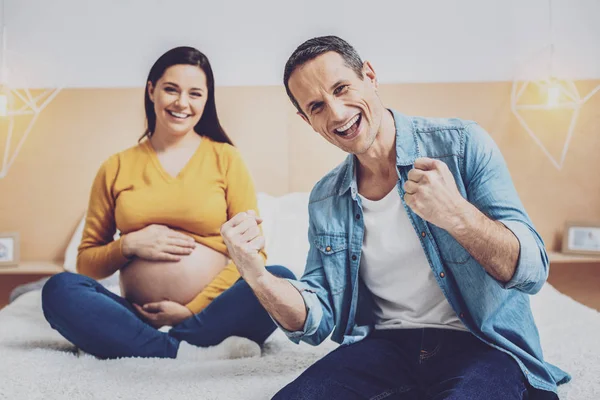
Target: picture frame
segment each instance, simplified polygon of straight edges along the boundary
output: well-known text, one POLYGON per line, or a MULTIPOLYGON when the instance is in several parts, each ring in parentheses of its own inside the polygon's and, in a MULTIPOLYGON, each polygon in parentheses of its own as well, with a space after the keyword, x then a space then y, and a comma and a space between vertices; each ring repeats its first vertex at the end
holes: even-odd
POLYGON ((567 222, 563 233, 562 252, 568 254, 572 254, 596 256, 600 256, 600 222, 567 222))
POLYGON ((19 264, 20 251, 20 247, 19 234, 16 232, 0 232, 0 267, 6 267, 15 266, 19 264))

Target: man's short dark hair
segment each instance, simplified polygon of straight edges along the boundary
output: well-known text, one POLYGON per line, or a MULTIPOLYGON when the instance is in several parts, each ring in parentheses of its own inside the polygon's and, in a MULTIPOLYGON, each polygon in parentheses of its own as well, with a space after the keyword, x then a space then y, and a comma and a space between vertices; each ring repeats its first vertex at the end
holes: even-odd
POLYGON ((346 66, 352 69, 361 80, 363 77, 363 62, 355 49, 348 43, 342 39, 336 36, 322 36, 307 40, 299 46, 295 50, 286 63, 284 71, 284 84, 287 93, 291 101, 300 113, 305 114, 291 92, 288 85, 290 77, 296 69, 311 60, 327 52, 335 52, 341 55, 344 60, 346 66))

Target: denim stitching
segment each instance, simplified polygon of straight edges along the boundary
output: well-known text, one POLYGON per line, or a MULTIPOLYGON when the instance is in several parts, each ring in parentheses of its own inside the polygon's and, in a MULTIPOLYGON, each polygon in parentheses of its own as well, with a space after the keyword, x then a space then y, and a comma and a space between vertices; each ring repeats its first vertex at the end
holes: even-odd
POLYGON ((520 394, 520 398, 524 400, 530 399, 529 398, 528 394, 528 389, 526 385, 525 386, 521 392, 520 394))
POLYGON ((401 387, 399 388, 391 389, 373 397, 369 398, 369 400, 380 400, 388 397, 394 394, 399 393, 403 393, 408 392, 412 389, 409 387, 401 387))
POLYGON ((435 126, 431 127, 417 128, 415 126, 415 132, 418 133, 433 133, 441 131, 456 130, 460 130, 464 128, 466 126, 462 125, 451 125, 447 126, 435 126))
POLYGON ((316 200, 312 199, 314 200, 309 201, 309 204, 314 204, 328 199, 332 197, 336 196, 336 193, 330 193, 326 195, 327 196, 316 200))
POLYGON ((443 344, 439 343, 438 344, 434 349, 433 351, 429 352, 422 350, 420 351, 425 354, 421 354, 420 356, 420 362, 421 362, 425 361, 439 353, 440 350, 443 344))
POLYGON ((433 156, 431 156, 428 158, 437 159, 452 157, 460 157, 459 154, 456 154, 450 153, 448 154, 439 155, 433 156))

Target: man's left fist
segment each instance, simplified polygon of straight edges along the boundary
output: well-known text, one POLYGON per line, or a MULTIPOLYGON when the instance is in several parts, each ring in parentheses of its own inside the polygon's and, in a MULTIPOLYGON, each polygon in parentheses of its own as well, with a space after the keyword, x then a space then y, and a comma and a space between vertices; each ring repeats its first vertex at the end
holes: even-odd
POLYGON ((462 197, 457 188, 454 178, 447 165, 443 161, 427 158, 418 158, 414 164, 414 168, 409 171, 408 178, 403 187, 405 192, 404 199, 407 205, 418 215, 425 220, 450 232, 459 217, 465 212, 468 202, 462 197))

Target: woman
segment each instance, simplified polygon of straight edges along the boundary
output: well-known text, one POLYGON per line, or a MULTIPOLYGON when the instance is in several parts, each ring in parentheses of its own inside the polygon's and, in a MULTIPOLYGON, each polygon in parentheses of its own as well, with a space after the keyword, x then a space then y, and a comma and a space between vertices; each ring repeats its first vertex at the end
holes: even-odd
MULTIPOLYGON (((100 358, 147 357, 230 358, 260 355, 260 345, 276 329, 273 322, 227 257, 227 250, 220 233, 220 226, 239 212, 257 210, 256 197, 250 176, 240 156, 221 126, 216 112, 213 74, 208 58, 194 48, 178 47, 167 52, 156 61, 149 74, 145 93, 146 131, 136 146, 112 156, 102 165, 93 183, 82 241, 78 250, 77 269, 80 274, 62 273, 50 279, 43 288, 42 303, 45 316, 53 328, 82 350, 100 358), (110 276, 119 269, 122 298, 111 293, 95 280, 110 276), (121 233, 119 240, 112 240, 117 228, 121 233), (167 333, 158 330, 164 326, 173 326, 167 333), (220 344, 209 351, 198 349, 220 344)), ((292 278, 293 274, 282 266, 266 267, 276 275, 292 278)))

